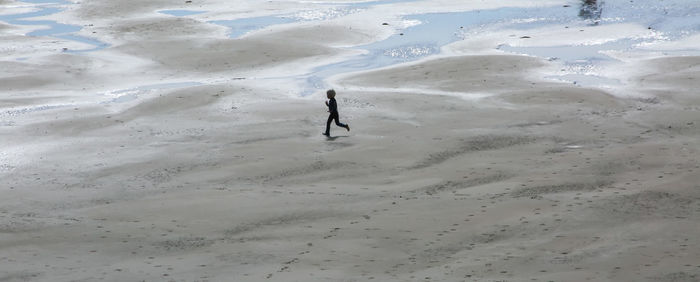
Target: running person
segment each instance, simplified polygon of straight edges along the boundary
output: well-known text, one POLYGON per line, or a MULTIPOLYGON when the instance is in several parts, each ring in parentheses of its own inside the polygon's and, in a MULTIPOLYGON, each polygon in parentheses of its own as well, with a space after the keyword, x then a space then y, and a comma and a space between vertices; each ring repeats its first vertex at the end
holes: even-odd
POLYGON ((325 103, 329 108, 328 112, 330 113, 327 122, 325 131, 322 135, 330 136, 330 126, 332 121, 335 120, 335 124, 340 127, 345 127, 349 132, 350 128, 349 125, 345 124, 339 122, 339 116, 337 108, 337 104, 335 98, 336 93, 333 89, 327 90, 327 98, 330 100, 325 102, 325 103))

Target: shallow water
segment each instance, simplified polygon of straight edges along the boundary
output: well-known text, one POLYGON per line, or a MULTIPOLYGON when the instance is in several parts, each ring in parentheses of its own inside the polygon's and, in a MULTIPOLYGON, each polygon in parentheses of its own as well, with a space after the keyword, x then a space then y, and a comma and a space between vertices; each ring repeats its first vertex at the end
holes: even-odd
MULTIPOLYGON (((497 48, 510 53, 528 55, 561 61, 565 71, 560 75, 547 77, 554 79, 588 86, 613 87, 622 84, 618 80, 604 77, 595 70, 614 64, 617 60, 604 54, 607 51, 619 51, 626 52, 639 51, 645 43, 660 42, 671 42, 700 32, 700 5, 697 1, 681 0, 668 0, 664 1, 648 0, 623 1, 619 0, 601 1, 587 2, 581 1, 580 5, 568 7, 573 10, 578 10, 577 17, 567 19, 560 24, 570 25, 574 28, 585 28, 589 26, 603 26, 608 24, 631 23, 647 27, 653 34, 642 38, 635 38, 629 37, 603 43, 583 45, 542 46, 530 47, 516 47, 504 45, 497 48), (595 3, 593 7, 590 3, 595 3)), ((687 50, 648 50, 652 51, 660 51, 665 54, 681 56, 690 55, 700 55, 700 42, 696 48, 687 50)))
POLYGON ((100 41, 95 39, 72 34, 81 30, 82 26, 59 23, 55 21, 45 20, 24 20, 28 18, 41 17, 51 15, 63 11, 62 5, 67 5, 72 3, 64 0, 25 0, 21 2, 37 4, 38 11, 8 15, 0 15, 0 21, 6 22, 13 25, 38 26, 48 26, 48 29, 40 28, 26 34, 26 36, 46 36, 59 38, 82 43, 94 46, 94 48, 75 50, 65 50, 65 52, 78 53, 84 52, 97 51, 109 47, 109 44, 100 41))
POLYGON ((449 13, 435 13, 406 16, 404 20, 417 21, 421 23, 405 29, 398 34, 393 35, 384 40, 366 45, 358 46, 353 48, 368 50, 366 54, 360 55, 343 62, 331 64, 317 68, 305 78, 308 82, 309 87, 302 92, 303 97, 328 86, 323 82, 327 77, 337 74, 373 69, 416 60, 431 55, 438 54, 443 46, 462 39, 470 34, 486 32, 493 29, 505 27, 512 28, 518 22, 524 21, 527 23, 518 27, 523 29, 540 27, 563 21, 561 15, 566 9, 562 7, 554 7, 550 9, 536 8, 507 8, 449 13))
MULTIPOLYGON (((306 87, 302 92, 303 97, 328 87, 324 81, 330 76, 343 73, 373 69, 411 61, 439 53, 441 47, 467 37, 504 29, 512 29, 522 31, 525 35, 528 30, 546 27, 580 29, 596 25, 603 25, 617 23, 631 23, 647 26, 654 31, 654 35, 643 38, 623 38, 598 44, 526 47, 516 47, 508 45, 497 46, 499 50, 515 54, 528 55, 561 62, 564 67, 564 73, 546 78, 590 86, 620 86, 620 81, 602 76, 598 70, 616 61, 602 51, 636 51, 643 43, 677 40, 700 32, 700 3, 694 0, 668 0, 664 1, 650 0, 608 0, 606 1, 580 1, 578 5, 569 5, 529 8, 506 8, 449 13, 410 15, 404 19, 417 21, 421 24, 405 29, 385 40, 354 48, 368 50, 365 54, 354 57, 346 61, 320 67, 302 78, 306 81, 306 87)), ((665 52, 677 55, 700 55, 700 42, 696 49, 665 52)))
POLYGON ((352 7, 354 7, 365 8, 380 5, 401 3, 414 2, 419 0, 380 0, 378 1, 374 1, 355 3, 346 3, 345 5, 352 7))
POLYGON ((162 11, 157 11, 160 13, 173 16, 181 17, 205 13, 205 11, 184 10, 183 10, 160 10, 162 11))
MULTIPOLYGON (((632 23, 648 27, 655 32, 651 36, 640 38, 621 38, 603 43, 575 44, 556 46, 519 46, 501 45, 494 48, 508 53, 535 56, 562 64, 562 72, 546 78, 593 86, 614 86, 622 83, 616 79, 603 76, 600 70, 616 62, 614 58, 606 55, 604 51, 618 51, 625 52, 640 51, 640 46, 652 42, 670 42, 700 33, 700 3, 696 0, 610 0, 586 1, 580 0, 564 5, 528 8, 507 7, 503 8, 449 13, 408 14, 404 19, 418 24, 402 30, 384 40, 351 48, 366 50, 363 54, 352 57, 344 61, 319 67, 306 74, 292 77, 303 83, 301 95, 305 96, 328 87, 326 80, 333 75, 379 68, 416 60, 440 53, 442 46, 473 36, 506 29, 520 31, 525 36, 529 30, 545 28, 560 28, 583 29, 587 27, 621 23, 632 23)), ((306 21, 321 21, 360 12, 377 5, 398 4, 417 0, 386 0, 360 3, 326 3, 318 8, 293 13, 210 22, 230 28, 229 38, 238 38, 250 32, 275 25, 306 21)), ((62 11, 62 6, 72 4, 64 0, 25 0, 24 2, 37 4, 38 11, 20 14, 0 16, 0 20, 16 25, 47 26, 51 28, 33 30, 27 36, 49 36, 89 44, 95 48, 80 50, 66 50, 66 52, 85 52, 99 50, 110 46, 95 39, 74 35, 83 27, 43 20, 26 20, 30 18, 49 15, 62 11)), ((700 42, 697 47, 683 50, 644 50, 649 51, 660 51, 675 55, 700 55, 700 42)), ((205 12, 190 10, 160 10, 162 14, 181 17, 199 14, 205 12)), ((16 58, 23 61, 28 58, 16 58)))

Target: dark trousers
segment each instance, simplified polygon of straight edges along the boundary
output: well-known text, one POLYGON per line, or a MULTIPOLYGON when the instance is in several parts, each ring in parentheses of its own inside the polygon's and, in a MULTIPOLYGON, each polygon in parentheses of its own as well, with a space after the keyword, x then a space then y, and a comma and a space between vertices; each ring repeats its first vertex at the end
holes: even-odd
POLYGON ((333 120, 335 120, 335 124, 340 127, 347 128, 347 125, 339 122, 339 116, 337 112, 335 113, 331 113, 328 118, 327 122, 326 129, 325 133, 328 134, 330 133, 330 126, 333 120))

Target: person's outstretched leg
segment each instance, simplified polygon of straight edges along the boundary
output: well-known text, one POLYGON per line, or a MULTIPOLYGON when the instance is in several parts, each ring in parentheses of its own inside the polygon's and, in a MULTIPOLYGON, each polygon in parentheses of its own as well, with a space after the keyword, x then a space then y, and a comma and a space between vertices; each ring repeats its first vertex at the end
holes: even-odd
POLYGON ((339 122, 339 119, 336 115, 335 120, 335 122, 337 126, 341 127, 346 128, 347 131, 351 130, 350 129, 348 124, 344 124, 339 122))

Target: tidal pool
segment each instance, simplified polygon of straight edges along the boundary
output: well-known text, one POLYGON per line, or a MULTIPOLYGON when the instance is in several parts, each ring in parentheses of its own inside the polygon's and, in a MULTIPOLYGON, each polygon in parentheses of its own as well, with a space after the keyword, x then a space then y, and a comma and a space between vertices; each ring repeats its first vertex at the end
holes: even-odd
POLYGON ((160 10, 162 11, 157 11, 160 13, 173 16, 181 17, 199 14, 205 13, 205 11, 184 10, 160 10))
POLYGON ((38 26, 47 26, 50 28, 40 28, 26 34, 26 36, 43 36, 54 37, 73 41, 83 43, 94 46, 93 48, 76 50, 65 50, 65 52, 77 53, 84 52, 97 51, 109 47, 109 44, 100 41, 96 39, 72 34, 81 30, 82 26, 60 23, 49 20, 26 20, 26 19, 51 15, 63 11, 62 6, 71 4, 70 2, 62 0, 25 0, 21 2, 37 4, 38 11, 25 13, 6 15, 0 15, 0 21, 6 22, 13 25, 38 26))

